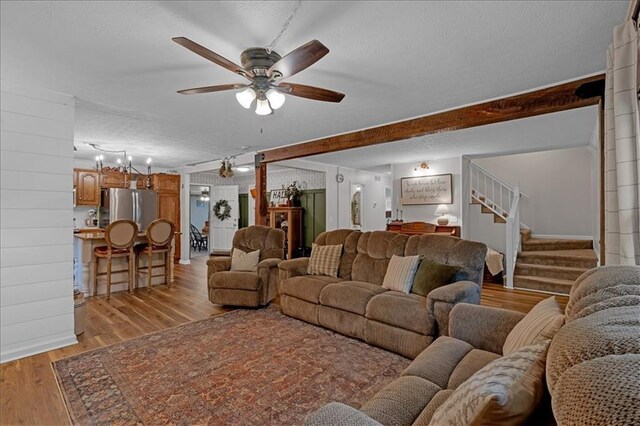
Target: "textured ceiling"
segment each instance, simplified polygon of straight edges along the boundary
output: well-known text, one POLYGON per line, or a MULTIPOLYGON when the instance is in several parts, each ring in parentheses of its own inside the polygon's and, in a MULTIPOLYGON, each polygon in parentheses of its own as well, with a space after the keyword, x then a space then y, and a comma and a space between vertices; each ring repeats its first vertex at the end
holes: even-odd
POLYGON ((408 118, 574 78, 604 69, 606 49, 614 26, 625 17, 627 1, 579 2, 390 2, 340 1, 304 2, 276 48, 281 55, 312 39, 321 40, 332 52, 312 67, 291 78, 292 82, 315 85, 347 93, 341 105, 288 97, 286 104, 273 116, 260 117, 238 105, 232 92, 187 96, 177 95, 176 90, 205 85, 239 82, 243 79, 201 58, 171 41, 174 36, 186 36, 236 62, 244 47, 269 45, 296 3, 290 2, 14 2, 2 1, 0 8, 0 74, 5 81, 69 93, 78 97, 76 140, 80 157, 95 156, 82 142, 98 143, 109 149, 126 149, 137 158, 152 155, 157 165, 174 167, 240 153, 243 145, 253 150, 293 143, 408 118))
POLYGON ((585 146, 591 143, 598 115, 598 106, 594 106, 572 110, 462 130, 419 137, 389 144, 385 144, 339 152, 308 157, 308 160, 352 168, 381 172, 390 171, 390 164, 429 161, 456 157, 462 154, 470 156, 492 156, 513 153, 585 146))

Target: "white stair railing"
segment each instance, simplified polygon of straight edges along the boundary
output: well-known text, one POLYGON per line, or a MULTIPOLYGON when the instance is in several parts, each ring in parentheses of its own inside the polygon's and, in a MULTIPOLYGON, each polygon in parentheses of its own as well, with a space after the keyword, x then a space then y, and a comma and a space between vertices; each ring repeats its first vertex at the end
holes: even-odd
POLYGON ((514 284, 514 274, 517 256, 521 248, 520 217, 520 193, 519 188, 517 185, 514 189, 514 195, 513 202, 510 209, 506 224, 506 243, 505 276, 504 283, 506 287, 513 288, 514 284))
POLYGON ((521 193, 518 186, 511 185, 470 161, 469 166, 470 187, 469 202, 479 203, 497 216, 503 219, 506 224, 505 283, 506 287, 513 288, 513 279, 517 255, 520 250, 521 240, 520 227, 528 228, 520 220, 520 199, 527 196, 521 193))

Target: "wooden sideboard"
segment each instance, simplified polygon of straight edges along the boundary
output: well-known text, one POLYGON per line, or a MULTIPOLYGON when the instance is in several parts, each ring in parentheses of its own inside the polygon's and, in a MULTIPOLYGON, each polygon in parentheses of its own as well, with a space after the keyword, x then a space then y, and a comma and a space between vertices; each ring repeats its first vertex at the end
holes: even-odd
POLYGON ((460 237, 461 235, 461 226, 445 225, 439 225, 426 222, 413 222, 393 221, 387 224, 386 230, 388 231, 401 233, 409 235, 417 235, 429 233, 440 233, 460 237))

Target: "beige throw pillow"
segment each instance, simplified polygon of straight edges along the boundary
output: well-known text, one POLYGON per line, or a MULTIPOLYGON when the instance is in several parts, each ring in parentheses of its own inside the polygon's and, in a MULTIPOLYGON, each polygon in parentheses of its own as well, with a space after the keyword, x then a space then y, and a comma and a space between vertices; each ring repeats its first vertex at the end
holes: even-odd
POLYGON ((337 277, 342 253, 342 244, 336 245, 320 245, 313 243, 312 246, 312 250, 307 269, 307 274, 312 275, 321 275, 333 277, 337 277))
POLYGON ((391 290, 399 291, 407 294, 410 293, 416 271, 420 262, 420 256, 401 256, 393 255, 389 262, 383 281, 382 287, 391 290))
POLYGON ((522 424, 536 408, 543 392, 546 354, 550 343, 548 339, 532 345, 524 347, 510 355, 495 360, 485 366, 460 385, 434 413, 429 425, 439 426, 444 425, 464 426, 473 425, 515 425, 522 424))
POLYGON ((561 309, 554 296, 538 303, 511 331, 508 335, 503 346, 503 355, 508 355, 518 350, 522 347, 530 345, 544 339, 551 339, 564 324, 565 318, 561 309))
POLYGON ((236 271, 257 272, 258 267, 260 250, 258 250, 251 252, 245 252, 239 249, 234 248, 232 251, 231 267, 231 271, 236 271))

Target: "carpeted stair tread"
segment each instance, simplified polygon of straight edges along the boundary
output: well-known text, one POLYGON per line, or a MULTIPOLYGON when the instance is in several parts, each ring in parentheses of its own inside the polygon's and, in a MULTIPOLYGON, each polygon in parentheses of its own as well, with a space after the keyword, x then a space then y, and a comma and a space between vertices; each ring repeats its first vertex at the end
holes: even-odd
POLYGON ((536 264, 530 264, 522 262, 517 262, 516 264, 515 275, 524 276, 531 276, 549 278, 568 280, 574 281, 581 275, 589 269, 585 268, 563 266, 536 264))
POLYGON ((578 268, 584 268, 589 269, 597 266, 597 260, 595 254, 592 249, 582 249, 578 250, 559 250, 537 251, 529 251, 519 252, 517 262, 520 263, 556 266, 562 266, 578 268))
POLYGON ((536 251, 559 250, 593 249, 592 240, 552 239, 531 238, 523 243, 523 251, 536 251))
POLYGON ((557 279, 551 278, 520 275, 514 275, 514 287, 520 289, 527 289, 546 292, 565 294, 569 294, 571 287, 574 283, 574 280, 557 279))

